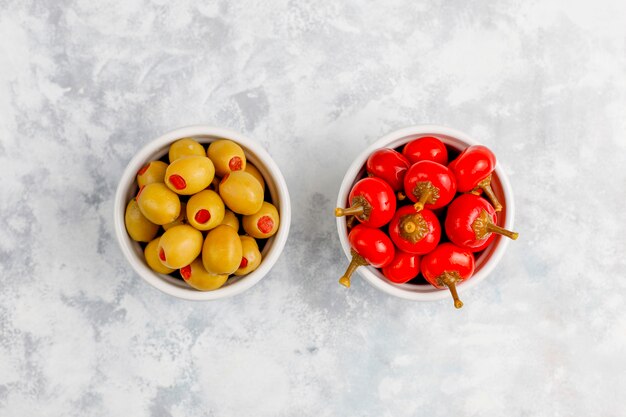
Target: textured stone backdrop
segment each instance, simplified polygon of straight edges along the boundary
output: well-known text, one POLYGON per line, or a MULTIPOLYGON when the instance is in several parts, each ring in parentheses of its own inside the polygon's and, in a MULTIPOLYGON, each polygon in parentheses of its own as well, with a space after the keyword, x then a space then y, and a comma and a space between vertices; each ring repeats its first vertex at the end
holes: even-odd
POLYGON ((0 414, 4 416, 484 416, 624 416, 626 325, 626 233, 624 211, 626 196, 626 6, 624 1, 388 1, 384 2, 292 1, 178 1, 0 0, 0 414), (349 292, 335 283, 347 263, 338 243, 332 211, 341 179, 354 156, 380 136, 398 127, 433 122, 464 130, 493 149, 510 176, 517 200, 516 228, 522 235, 486 282, 463 295, 467 306, 455 312, 450 301, 417 303, 390 298, 357 278, 349 292), (291 191, 294 216, 287 248, 271 274, 252 290, 236 298, 203 304, 175 300, 146 285, 128 266, 113 237, 112 200, 120 174, 135 151, 153 138, 178 126, 204 122, 241 131, 263 144, 282 169, 291 191))

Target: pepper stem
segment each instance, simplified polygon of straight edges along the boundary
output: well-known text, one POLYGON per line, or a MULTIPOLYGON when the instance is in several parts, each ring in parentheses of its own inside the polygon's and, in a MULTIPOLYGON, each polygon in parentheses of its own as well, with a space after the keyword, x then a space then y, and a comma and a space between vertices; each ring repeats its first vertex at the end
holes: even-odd
POLYGON ((347 208, 339 208, 339 207, 335 209, 335 216, 338 217, 353 215, 357 216, 363 214, 364 210, 363 206, 357 205, 347 208))
POLYGON ((343 276, 339 279, 339 283, 349 289, 351 281, 351 277, 354 272, 359 266, 363 266, 368 264, 366 260, 353 249, 351 251, 352 257, 351 261, 343 276))
POLYGON ((429 189, 422 193, 419 199, 419 201, 414 204, 414 208, 419 212, 419 211, 423 210, 424 206, 428 201, 432 195, 432 191, 433 190, 429 189))
POLYGON ((472 228, 475 234, 476 239, 482 239, 486 237, 491 233, 495 233, 503 235, 513 240, 517 239, 519 235, 517 232, 510 231, 501 227, 494 223, 494 221, 491 216, 486 210, 482 209, 480 214, 474 220, 472 224, 472 228))
POLYGON ((400 217, 399 225, 400 236, 402 239, 414 244, 421 240, 429 231, 428 225, 422 214, 417 213, 415 214, 410 214, 400 217))
POLYGON ((440 285, 444 285, 447 286, 451 293, 454 303, 455 308, 459 309, 463 307, 464 303, 460 300, 457 292, 456 283, 462 281, 461 276, 456 271, 452 272, 445 271, 438 279, 440 285))
POLYGON ((454 307, 458 309, 462 308, 464 304, 463 303, 459 298, 456 287, 455 283, 451 283, 448 287, 452 295, 454 302, 454 307))
POLYGON ((355 217, 357 216, 349 216, 346 222, 347 227, 350 229, 354 226, 357 218, 355 217))
POLYGON ((482 189, 494 207, 495 211, 497 212, 501 211, 503 207, 497 198, 491 186, 492 175, 490 174, 484 179, 478 183, 476 188, 482 189))
POLYGON ((405 222, 405 224, 403 226, 403 231, 408 234, 414 233, 417 228, 416 224, 414 222, 408 221, 410 222, 405 222))
POLYGON ((434 204, 438 200, 439 196, 439 189, 433 185, 431 181, 423 181, 416 184, 413 190, 413 194, 417 201, 414 205, 414 207, 417 212, 421 211, 427 203, 434 204))
POLYGON ((356 195, 350 200, 351 207, 347 208, 339 208, 339 207, 335 209, 335 216, 338 217, 353 215, 359 218, 359 220, 368 220, 370 215, 372 211, 372 206, 366 198, 361 195, 356 195))
POLYGON ((397 194, 397 199, 400 201, 404 201, 402 200, 406 199, 406 197, 405 193, 401 191, 400 190, 397 194))
POLYGON ((513 240, 516 240, 519 236, 520 235, 516 232, 510 231, 499 226, 493 223, 488 223, 486 226, 488 232, 491 232, 500 234, 505 236, 513 240))

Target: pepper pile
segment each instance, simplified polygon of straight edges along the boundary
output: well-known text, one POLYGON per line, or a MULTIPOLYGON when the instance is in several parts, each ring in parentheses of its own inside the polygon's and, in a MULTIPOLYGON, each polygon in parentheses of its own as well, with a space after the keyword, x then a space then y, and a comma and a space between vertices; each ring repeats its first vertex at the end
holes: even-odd
POLYGON ((348 223, 352 259, 345 273, 338 282, 349 288, 351 274, 360 266, 369 265, 381 269, 384 276, 393 283, 402 284, 412 281, 420 283, 419 275, 434 287, 450 289, 456 309, 463 306, 456 290, 456 284, 470 278, 474 272, 475 256, 489 246, 498 234, 516 240, 519 234, 498 226, 497 212, 503 209, 491 186, 491 178, 496 162, 495 156, 486 146, 472 145, 461 152, 452 162, 448 163, 449 150, 439 138, 429 136, 416 139, 406 144, 401 153, 396 150, 385 148, 376 151, 369 156, 366 166, 368 176, 356 182, 349 195, 349 208, 336 208, 335 216, 349 216, 348 223))

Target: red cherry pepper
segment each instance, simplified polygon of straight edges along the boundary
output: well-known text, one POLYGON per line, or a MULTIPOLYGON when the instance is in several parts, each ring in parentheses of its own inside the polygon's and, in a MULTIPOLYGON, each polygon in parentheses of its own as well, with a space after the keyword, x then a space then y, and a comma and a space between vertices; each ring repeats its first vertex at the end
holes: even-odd
POLYGON ((389 235, 396 246, 401 250, 410 253, 423 255, 435 249, 440 240, 441 234, 441 227, 438 219, 432 211, 425 209, 418 212, 413 206, 405 206, 398 209, 390 223, 389 228, 389 235))
POLYGON ((454 304, 457 309, 463 307, 463 302, 459 299, 456 288, 456 284, 471 277, 474 271, 475 261, 472 253, 453 244, 449 243, 443 243, 430 253, 423 258, 421 264, 421 272, 425 279, 432 285, 438 288, 448 288, 450 291, 454 300, 454 304))
POLYGON ((425 160, 436 162, 443 165, 447 165, 448 161, 448 154, 447 149, 443 142, 435 137, 427 136, 419 138, 407 143, 403 149, 402 154, 408 159, 411 164, 425 160))
POLYGON ((463 248, 474 252, 479 251, 485 248, 486 242, 491 241, 495 238, 495 234, 500 234, 514 240, 518 239, 518 233, 507 230, 497 225, 497 216, 494 207, 486 200, 478 196, 471 194, 465 194, 460 196, 449 205, 445 222, 445 228, 448 238, 455 244, 463 248))
POLYGON ((346 209, 340 208, 335 208, 335 214, 337 217, 353 215, 364 225, 375 228, 382 227, 390 221, 396 209, 396 201, 394 193, 392 189, 386 182, 379 178, 370 177, 359 180, 352 189, 349 195, 349 200, 351 207, 346 209))
POLYGON ((339 283, 346 287, 350 287, 350 277, 359 266, 370 265, 377 268, 381 268, 386 266, 393 260, 395 253, 395 249, 389 237, 379 229, 371 228, 361 225, 356 225, 350 232, 348 237, 351 247, 352 260, 343 276, 339 279, 339 283))
POLYGON ((367 160, 366 167, 368 174, 382 179, 388 183, 394 191, 402 190, 404 177, 410 165, 408 160, 401 154, 393 149, 383 148, 372 153, 367 160))
POLYGON ((401 284, 405 283, 415 278, 419 273, 420 255, 408 253, 400 250, 396 250, 395 256, 391 262, 386 266, 381 269, 383 274, 390 282, 401 284))
POLYGON ((480 189, 482 189, 491 202, 496 211, 502 211, 502 206, 495 194, 491 186, 492 171, 493 173, 496 163, 496 157, 487 147, 480 145, 472 145, 464 150, 455 160, 451 162, 448 166, 457 178, 457 187, 460 192, 471 192, 478 195, 480 189))
POLYGON ((421 161, 412 165, 407 172, 404 179, 404 191, 411 201, 416 202, 414 206, 418 211, 424 208, 435 209, 443 207, 449 203, 454 197, 457 189, 455 177, 449 169, 445 166, 432 161, 421 161))

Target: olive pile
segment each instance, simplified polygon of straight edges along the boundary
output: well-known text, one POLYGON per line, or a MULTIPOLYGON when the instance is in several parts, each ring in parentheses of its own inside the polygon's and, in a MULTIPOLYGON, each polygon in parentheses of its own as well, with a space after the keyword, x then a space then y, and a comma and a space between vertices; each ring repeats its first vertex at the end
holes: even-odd
POLYGON ((277 232, 279 225, 279 216, 276 207, 265 200, 265 181, 257 168, 247 162, 242 148, 231 140, 217 140, 209 144, 208 149, 192 138, 183 138, 170 145, 168 156, 169 164, 162 160, 151 161, 137 172, 138 193, 126 206, 125 223, 128 234, 135 241, 145 243, 144 254, 147 265, 157 273, 172 274, 177 270, 183 280, 193 288, 204 291, 213 290, 222 286, 232 274, 239 276, 252 272, 260 265, 262 257, 260 252, 258 239, 267 239, 277 232))

